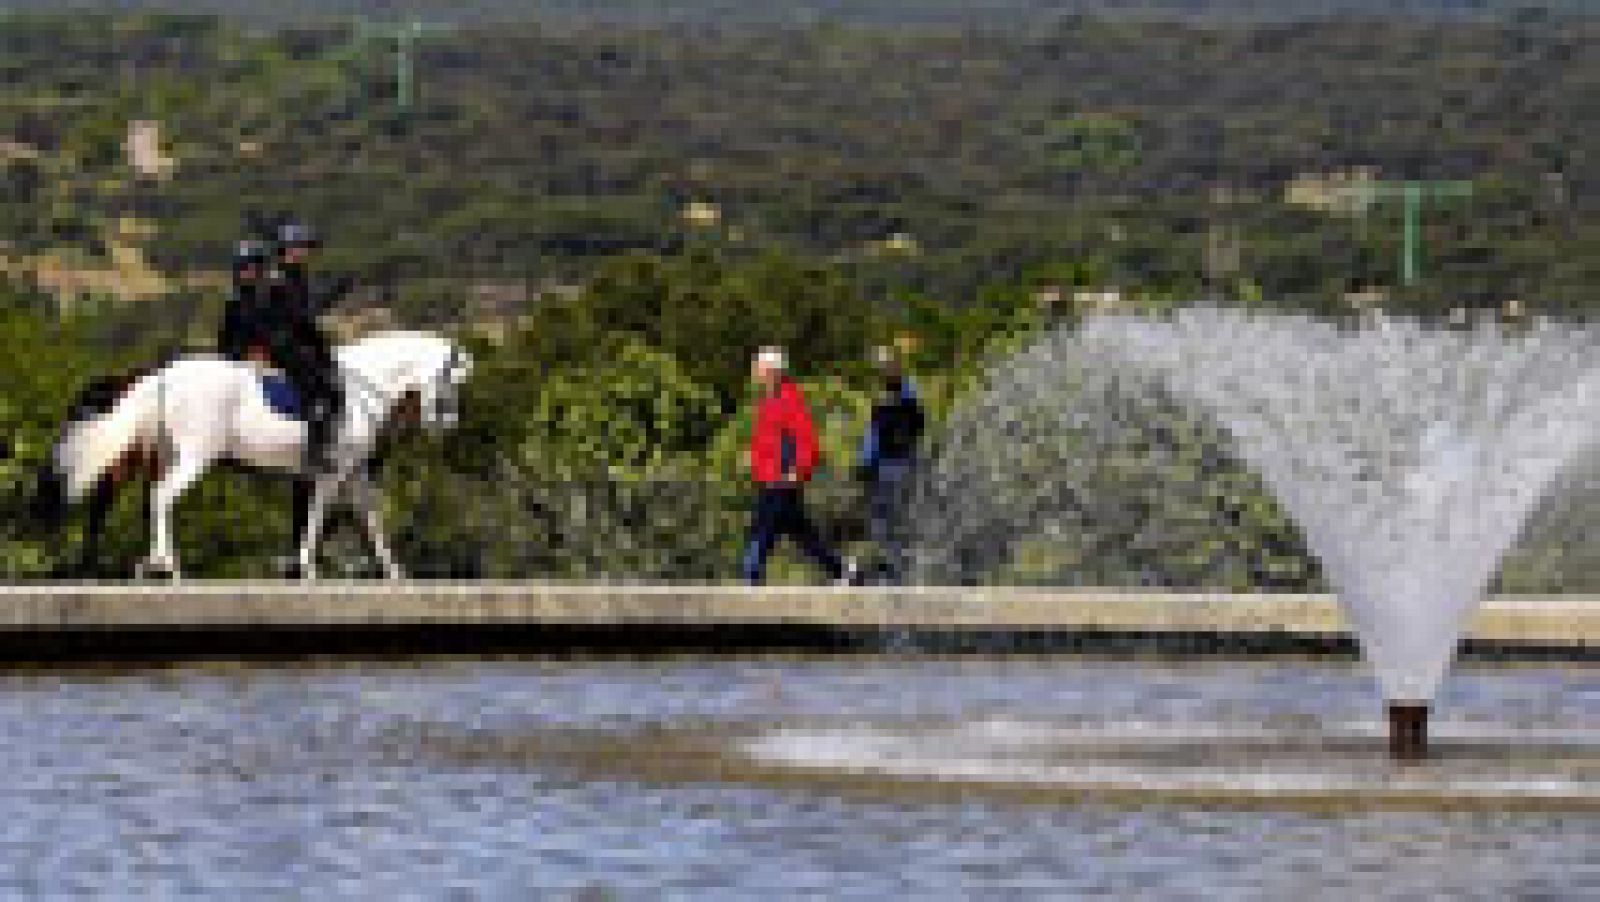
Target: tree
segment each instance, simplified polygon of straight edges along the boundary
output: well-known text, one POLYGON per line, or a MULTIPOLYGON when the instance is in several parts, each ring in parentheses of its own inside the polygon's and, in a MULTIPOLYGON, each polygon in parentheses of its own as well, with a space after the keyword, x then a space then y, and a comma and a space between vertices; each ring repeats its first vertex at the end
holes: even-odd
POLYGON ((538 388, 531 408, 524 412, 526 437, 518 452, 525 471, 547 479, 627 479, 702 478, 700 462, 704 450, 721 417, 715 393, 692 380, 674 357, 627 336, 610 342, 596 361, 555 371, 538 388))
POLYGON ((596 328, 632 334, 678 359, 693 379, 715 390, 727 409, 744 394, 751 354, 762 345, 783 345, 801 373, 859 370, 871 341, 884 335, 883 316, 859 298, 838 272, 822 264, 801 262, 781 252, 767 252, 750 261, 729 260, 702 249, 679 257, 633 255, 604 268, 589 287, 584 299, 596 328))

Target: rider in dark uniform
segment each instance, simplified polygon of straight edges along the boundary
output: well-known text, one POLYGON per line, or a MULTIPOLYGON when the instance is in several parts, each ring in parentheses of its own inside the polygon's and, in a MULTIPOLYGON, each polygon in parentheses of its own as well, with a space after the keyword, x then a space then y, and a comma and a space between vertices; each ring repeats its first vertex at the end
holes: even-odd
POLYGON ((307 269, 308 256, 321 243, 305 225, 290 221, 277 229, 275 265, 267 292, 276 323, 272 357, 283 368, 298 391, 307 425, 307 467, 317 473, 329 466, 328 451, 343 407, 342 386, 331 346, 316 319, 350 290, 350 282, 342 279, 328 287, 314 285, 307 269))
POLYGON ((244 240, 236 246, 232 263, 232 291, 227 304, 218 341, 218 351, 227 358, 245 360, 270 354, 272 343, 268 334, 272 318, 268 306, 267 275, 272 259, 271 248, 264 241, 244 240))
MULTIPOLYGON (((351 284, 343 279, 328 289, 316 290, 306 270, 306 257, 319 243, 308 228, 292 221, 268 230, 273 240, 244 240, 236 248, 233 264, 233 292, 226 310, 218 344, 221 354, 234 359, 269 363, 283 369, 298 396, 297 406, 307 425, 306 467, 311 474, 325 471, 329 463, 328 452, 342 407, 341 383, 330 346, 315 318, 348 291, 351 284)), ((292 573, 298 566, 297 550, 308 515, 315 482, 308 478, 295 479, 293 497, 294 544, 279 566, 292 573)))

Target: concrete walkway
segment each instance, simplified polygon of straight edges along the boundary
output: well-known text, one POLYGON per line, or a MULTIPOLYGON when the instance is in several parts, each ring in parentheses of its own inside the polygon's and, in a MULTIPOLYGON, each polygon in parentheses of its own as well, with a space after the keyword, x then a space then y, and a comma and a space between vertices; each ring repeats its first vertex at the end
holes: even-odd
MULTIPOLYGON (((1336 602, 1328 596, 984 588, 846 589, 790 587, 544 583, 379 582, 298 584, 287 582, 153 584, 23 585, 0 587, 0 634, 44 636, 53 632, 289 629, 302 631, 385 626, 691 628, 787 626, 841 630, 910 629, 959 632, 1137 633, 1343 635, 1347 626, 1336 602)), ((1566 596, 1549 598, 1502 598, 1485 601, 1475 613, 1469 638, 1497 645, 1600 650, 1600 598, 1566 596)))

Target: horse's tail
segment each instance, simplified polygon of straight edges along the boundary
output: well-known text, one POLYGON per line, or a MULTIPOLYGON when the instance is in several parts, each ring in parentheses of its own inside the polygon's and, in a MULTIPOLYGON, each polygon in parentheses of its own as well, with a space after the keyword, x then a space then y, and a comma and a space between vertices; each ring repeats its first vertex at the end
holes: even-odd
POLYGON ((69 422, 56 448, 55 467, 64 483, 67 499, 79 501, 127 452, 136 442, 152 438, 159 424, 161 385, 161 371, 138 378, 106 412, 81 417, 69 422))

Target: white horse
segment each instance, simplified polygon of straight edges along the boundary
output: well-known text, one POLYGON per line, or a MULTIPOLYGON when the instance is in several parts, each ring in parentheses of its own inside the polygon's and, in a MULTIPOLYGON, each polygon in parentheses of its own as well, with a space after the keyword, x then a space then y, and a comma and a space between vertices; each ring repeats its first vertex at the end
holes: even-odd
MULTIPOLYGON (((57 446, 55 464, 70 500, 80 500, 101 478, 128 460, 159 460, 166 466, 151 491, 152 548, 138 569, 181 578, 171 530, 171 510, 182 494, 216 463, 230 461, 262 469, 296 473, 303 472, 305 428, 303 421, 279 414, 266 401, 256 367, 210 354, 181 358, 135 381, 106 414, 69 424, 57 446)), ((384 535, 376 489, 365 467, 386 424, 408 410, 430 431, 444 431, 456 423, 460 389, 472 370, 469 356, 449 340, 424 332, 385 332, 337 349, 336 358, 344 385, 345 409, 333 437, 328 471, 316 477, 314 495, 298 550, 301 578, 316 579, 316 547, 329 506, 347 492, 363 513, 368 537, 389 579, 404 577, 384 535)))

